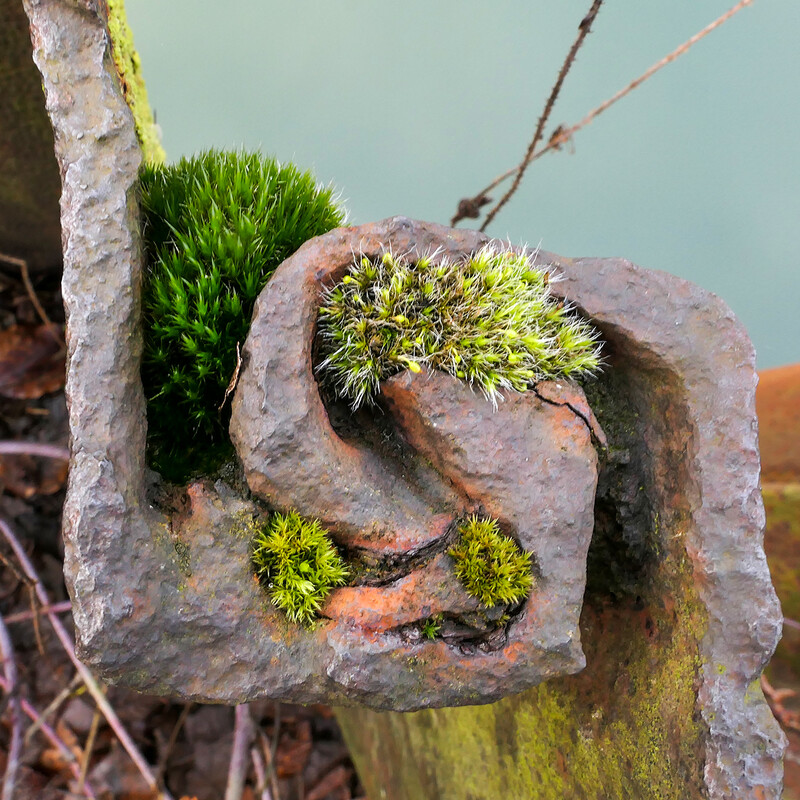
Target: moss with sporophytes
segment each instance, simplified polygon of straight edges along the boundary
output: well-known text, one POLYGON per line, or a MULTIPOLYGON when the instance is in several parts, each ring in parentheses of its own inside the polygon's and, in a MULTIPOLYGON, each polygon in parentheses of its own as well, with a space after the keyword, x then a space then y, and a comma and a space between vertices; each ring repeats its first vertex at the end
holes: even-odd
POLYGON ((534 265, 530 255, 488 245, 467 259, 451 260, 433 254, 413 260, 387 252, 380 259, 358 258, 343 279, 324 293, 318 322, 325 356, 318 370, 340 396, 357 408, 375 397, 381 381, 407 368, 417 373, 424 368, 445 371, 479 389, 495 404, 502 390, 524 391, 540 380, 575 377, 596 372, 601 363, 598 333, 567 304, 550 293, 552 274, 534 265))
POLYGON ((518 603, 528 595, 534 582, 531 567, 531 554, 522 551, 514 540, 502 533, 496 520, 483 518, 473 515, 459 526, 459 539, 448 552, 454 560, 456 574, 468 593, 487 607, 518 603))
POLYGON ((226 430, 229 416, 228 389, 237 369, 240 349, 246 338, 256 298, 278 265, 307 240, 340 225, 345 219, 330 190, 317 185, 310 173, 255 153, 209 151, 171 166, 145 165, 140 178, 143 229, 147 253, 143 298, 144 318, 143 382, 148 402, 149 448, 151 463, 168 479, 181 484, 194 474, 211 473, 232 453, 226 430))
POLYGON ((325 529, 315 520, 308 520, 293 510, 285 514, 277 513, 257 533, 254 539, 252 558, 255 571, 273 604, 284 612, 292 622, 312 628, 323 604, 332 589, 347 582, 349 571, 325 529))

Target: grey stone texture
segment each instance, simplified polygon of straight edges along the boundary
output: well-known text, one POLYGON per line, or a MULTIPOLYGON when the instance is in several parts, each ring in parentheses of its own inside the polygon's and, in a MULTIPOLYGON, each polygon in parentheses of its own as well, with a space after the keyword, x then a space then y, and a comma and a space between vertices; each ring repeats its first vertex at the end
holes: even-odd
MULTIPOLYGON (((41 70, 63 184, 64 295, 68 317, 68 393, 73 456, 65 512, 65 573, 73 604, 79 654, 103 679, 151 693, 230 703, 268 696, 289 700, 353 703, 396 709, 490 700, 547 676, 546 662, 526 672, 532 650, 512 669, 507 641, 463 649, 455 623, 446 630, 451 639, 420 643, 409 629, 401 596, 410 580, 430 587, 431 609, 446 607, 466 616, 475 610, 457 587, 441 579, 446 557, 424 557, 444 528, 435 515, 422 522, 441 500, 460 501, 458 476, 467 471, 458 448, 445 447, 426 421, 439 413, 472 452, 480 445, 458 428, 458 416, 473 413, 476 399, 443 379, 396 378, 386 389, 409 448, 414 444, 458 478, 419 494, 414 474, 396 482, 379 454, 357 455, 352 496, 338 499, 335 488, 350 476, 328 476, 317 460, 354 443, 333 430, 315 451, 305 439, 309 474, 319 485, 280 500, 272 475, 260 475, 255 461, 274 457, 264 443, 291 434, 283 419, 244 449, 244 465, 254 496, 221 482, 201 481, 170 495, 144 469, 145 407, 139 374, 141 351, 140 289, 142 261, 136 201, 136 173, 141 159, 130 113, 122 99, 109 53, 101 3, 91 0, 24 0, 32 26, 35 62, 41 70), (398 602, 379 600, 355 647, 343 612, 311 633, 289 625, 266 601, 250 569, 248 551, 253 522, 264 512, 263 502, 313 505, 320 497, 320 516, 335 501, 339 536, 380 563, 395 549, 421 569, 386 579, 398 602), (389 521, 371 518, 367 496, 372 482, 401 501, 389 521), (374 522, 377 535, 358 538, 357 526, 374 522), (445 399, 458 414, 438 408, 445 399)), ((589 592, 606 592, 609 604, 642 586, 671 587, 702 610, 706 624, 697 636, 696 718, 704 733, 696 757, 703 784, 691 797, 778 799, 784 739, 756 683, 780 635, 781 615, 764 558, 754 393, 754 353, 745 332, 722 301, 688 282, 616 259, 564 259, 542 253, 537 257, 564 276, 556 288, 599 326, 607 343, 607 372, 586 394, 613 446, 600 463, 588 577, 589 592), (657 583, 659 574, 691 575, 690 583, 657 583)), ((422 251, 468 252, 487 241, 482 234, 396 218, 360 228, 340 229, 303 248, 281 268, 265 293, 275 295, 283 277, 319 249, 422 251)), ((573 386, 552 398, 553 387, 524 402, 513 399, 500 411, 516 424, 531 415, 530 441, 548 436, 545 418, 578 438, 589 462, 600 435, 573 386)), ((575 560, 582 556, 586 506, 594 478, 587 466, 575 495, 575 560)), ((557 672, 577 668, 578 628, 556 650, 544 648, 557 672)), ((488 505, 509 487, 483 470, 465 477, 488 505)), ((282 411, 295 426, 325 407, 312 393, 282 411)), ((510 496, 497 507, 524 533, 523 499, 510 496)), ((253 410, 263 399, 247 399, 248 392, 266 392, 245 382, 237 394, 236 407, 253 410)), ((509 643, 533 611, 529 600, 509 626, 509 643)), ((285 285, 277 304, 296 304, 304 288, 285 285)), ((274 367, 290 374, 309 363, 299 358, 274 367)), ((574 614, 580 578, 572 577, 568 604, 574 614)), ((608 666, 613 653, 601 664, 588 664, 581 678, 608 666)), ((500 416, 482 415, 481 424, 502 426, 500 416)), ((255 325, 271 313, 261 302, 255 325)), ((233 435, 244 448, 242 429, 233 435)))

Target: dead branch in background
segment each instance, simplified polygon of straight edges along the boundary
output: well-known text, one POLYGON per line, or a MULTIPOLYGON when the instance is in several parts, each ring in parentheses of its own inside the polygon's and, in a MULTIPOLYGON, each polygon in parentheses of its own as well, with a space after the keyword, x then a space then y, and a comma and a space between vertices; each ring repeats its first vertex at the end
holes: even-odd
MULTIPOLYGON (((106 721, 153 792, 163 800, 171 800, 170 794, 162 789, 160 793, 157 781, 149 765, 109 702, 97 681, 86 666, 76 657, 73 640, 54 611, 50 610, 45 613, 63 648, 106 721)), ((52 603, 31 561, 12 528, 4 519, 0 518, 0 531, 10 546, 23 572, 31 582, 41 605, 47 609, 52 609, 52 603)))
POLYGON ((528 147, 524 158, 517 171, 513 184, 506 193, 489 212, 480 229, 483 232, 516 191, 534 152, 542 137, 546 125, 559 94, 566 76, 573 65, 579 51, 590 31, 593 23, 602 5, 603 0, 594 0, 589 11, 578 26, 578 33, 563 63, 540 116, 534 135, 528 147))
MULTIPOLYGON (((755 0, 741 0, 737 4, 652 66, 622 89, 587 114, 582 120, 570 127, 560 125, 551 135, 546 145, 538 150, 529 147, 521 163, 499 175, 481 191, 471 198, 464 198, 459 201, 457 213, 451 220, 451 225, 455 226, 461 219, 479 217, 481 207, 491 201, 487 194, 509 178, 517 174, 515 185, 519 184, 521 175, 530 163, 551 150, 558 150, 565 143, 571 140, 575 133, 588 125, 601 114, 638 87, 663 68, 685 53, 695 44, 747 6, 752 4, 755 0)), ((500 204, 484 220, 481 230, 483 231, 498 213, 500 204)), ((510 198, 510 192, 505 196, 510 198)))

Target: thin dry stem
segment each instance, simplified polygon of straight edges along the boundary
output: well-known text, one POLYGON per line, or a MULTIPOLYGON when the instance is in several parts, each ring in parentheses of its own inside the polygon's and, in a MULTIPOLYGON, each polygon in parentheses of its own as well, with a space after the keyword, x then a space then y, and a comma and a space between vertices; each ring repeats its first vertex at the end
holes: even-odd
POLYGON ((0 259, 15 266, 19 267, 22 279, 29 297, 38 315, 46 327, 52 332, 54 337, 61 341, 60 337, 55 333, 56 327, 49 318, 46 312, 40 302, 30 279, 27 261, 23 259, 0 253, 0 259))
POLYGON ((235 717, 234 738, 231 755, 225 796, 225 800, 241 800, 247 773, 250 747, 255 738, 255 731, 247 703, 235 706, 235 717))
MULTIPOLYGON (((741 0, 737 4, 652 66, 622 89, 588 113, 584 118, 570 127, 559 126, 545 146, 527 156, 523 162, 500 174, 481 191, 473 197, 463 199, 458 203, 468 209, 478 207, 485 202, 489 192, 549 151, 560 149, 562 145, 571 140, 575 133, 587 126, 610 107, 629 94, 663 68, 688 51, 691 47, 746 7, 752 4, 755 0, 741 0)), ((472 215, 460 215, 458 212, 451 222, 452 226, 462 219, 472 215)))
POLYGON ((277 772, 275 766, 275 759, 279 734, 278 729, 280 720, 277 720, 273 734, 273 743, 271 743, 264 733, 259 728, 258 733, 259 739, 266 763, 267 775, 272 791, 273 800, 281 800, 280 789, 277 778, 277 772))
POLYGON ((28 742, 38 730, 39 726, 43 724, 47 718, 55 714, 64 702, 70 697, 81 682, 80 677, 76 674, 70 682, 68 686, 64 687, 59 693, 39 715, 39 721, 30 726, 26 732, 25 741, 28 742))
MULTIPOLYGON (((87 667, 77 658, 71 637, 57 615, 51 612, 47 616, 64 649, 106 720, 141 774, 154 792, 158 791, 157 782, 149 765, 140 752, 122 723, 104 695, 99 685, 87 667)), ((0 531, 9 543, 25 573, 34 584, 38 598, 43 606, 47 607, 51 605, 48 595, 30 559, 11 528, 5 520, 0 519, 0 531)), ((163 790, 161 797, 165 800, 171 800, 169 793, 163 790)))
POLYGON ((0 614, 0 653, 2 657, 9 701, 11 736, 2 788, 2 800, 13 800, 23 741, 23 721, 19 693, 18 676, 13 645, 2 616, 0 614))
POLYGON ((7 441, 0 441, 0 455, 25 455, 38 456, 63 460, 69 460, 70 455, 68 449, 58 446, 44 443, 20 441, 7 441))
POLYGON ((80 766, 80 770, 77 789, 78 793, 83 793, 84 788, 87 776, 91 757, 102 717, 102 715, 99 709, 95 710, 84 747, 80 766))
POLYGON ((39 616, 36 612, 36 596, 33 587, 29 584, 27 588, 28 590, 30 606, 35 638, 39 654, 43 656, 45 654, 45 650, 41 635, 41 632, 39 622, 39 616))
POLYGON ((170 757, 177 741, 177 738, 191 710, 194 706, 193 702, 189 701, 184 705, 172 730, 169 738, 160 756, 156 776, 159 785, 163 787, 164 777, 170 757))
POLYGON ((40 607, 33 611, 26 611, 8 615, 5 619, 6 624, 12 624, 30 620, 35 617, 47 614, 48 612, 59 613, 65 613, 71 611, 71 601, 63 601, 47 607, 40 607))
POLYGON ((489 212, 480 230, 484 231, 517 190, 536 147, 539 143, 566 76, 573 65, 580 49, 589 33, 602 4, 603 0, 593 0, 590 10, 580 23, 577 35, 562 65, 539 120, 533 137, 531 141, 511 187, 506 193, 489 212))
MULTIPOLYGON (((58 735, 52 727, 45 722, 35 708, 27 700, 21 699, 21 709, 33 723, 31 727, 42 733, 52 746, 56 748, 64 759, 76 780, 79 778, 79 769, 74 755, 67 745, 58 735)), ((91 800, 95 800, 96 795, 88 780, 84 785, 84 794, 91 800)), ((8 685, 4 679, 0 677, 0 686, 4 691, 8 691, 8 685)))
POLYGON ((255 790, 261 800, 272 800, 271 794, 266 785, 267 781, 266 773, 263 758, 257 747, 253 746, 250 751, 250 754, 256 778, 257 785, 255 790))

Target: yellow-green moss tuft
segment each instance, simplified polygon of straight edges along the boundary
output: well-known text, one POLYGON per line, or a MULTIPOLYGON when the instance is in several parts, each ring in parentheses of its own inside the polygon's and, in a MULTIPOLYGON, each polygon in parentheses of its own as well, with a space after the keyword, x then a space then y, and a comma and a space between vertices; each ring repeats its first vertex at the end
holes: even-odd
POLYGON ((123 0, 107 0, 109 33, 112 44, 112 56, 119 76, 124 97, 134 117, 136 132, 145 161, 154 164, 163 163, 166 157, 148 99, 139 56, 133 44, 133 34, 128 24, 123 0))

